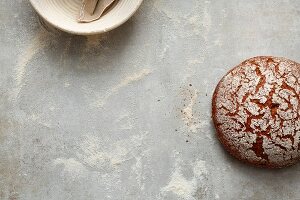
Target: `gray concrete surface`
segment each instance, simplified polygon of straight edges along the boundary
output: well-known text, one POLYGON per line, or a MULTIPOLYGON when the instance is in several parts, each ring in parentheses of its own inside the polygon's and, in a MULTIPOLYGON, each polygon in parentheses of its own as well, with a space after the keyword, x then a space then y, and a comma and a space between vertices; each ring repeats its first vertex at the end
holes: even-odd
POLYGON ((191 0, 187 1, 173 0, 146 0, 136 15, 121 27, 104 35, 89 37, 67 35, 50 27, 43 28, 27 0, 1 0, 0 5, 0 62, 1 66, 0 81, 0 199, 21 200, 89 200, 96 199, 131 200, 176 199, 199 200, 204 199, 237 200, 300 200, 300 164, 283 170, 264 170, 247 166, 237 161, 224 152, 216 138, 210 117, 210 108, 212 92, 218 81, 228 70, 247 58, 259 55, 283 56, 300 62, 300 0, 191 0))

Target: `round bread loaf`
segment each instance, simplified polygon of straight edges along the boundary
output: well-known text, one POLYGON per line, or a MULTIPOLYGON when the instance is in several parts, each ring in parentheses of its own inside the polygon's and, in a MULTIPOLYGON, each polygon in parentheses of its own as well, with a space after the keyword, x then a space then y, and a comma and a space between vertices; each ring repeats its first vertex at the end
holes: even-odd
POLYGON ((235 157, 247 163, 257 166, 269 168, 279 168, 294 164, 300 159, 300 119, 299 115, 300 107, 300 82, 300 64, 284 58, 272 57, 256 57, 245 61, 226 74, 219 83, 214 92, 212 104, 212 114, 218 137, 225 149, 235 157))

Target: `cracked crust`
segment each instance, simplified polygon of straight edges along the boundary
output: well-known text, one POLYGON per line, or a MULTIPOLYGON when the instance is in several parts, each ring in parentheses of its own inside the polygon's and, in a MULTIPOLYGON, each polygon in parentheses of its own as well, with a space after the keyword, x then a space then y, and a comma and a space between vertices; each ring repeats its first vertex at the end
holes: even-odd
POLYGON ((294 164, 300 159, 300 120, 299 116, 300 74, 300 64, 284 58, 270 57, 256 57, 245 61, 233 69, 226 75, 222 78, 214 92, 212 106, 212 112, 214 124, 216 128, 219 139, 226 149, 235 157, 247 163, 262 167, 271 168, 279 168, 294 164))

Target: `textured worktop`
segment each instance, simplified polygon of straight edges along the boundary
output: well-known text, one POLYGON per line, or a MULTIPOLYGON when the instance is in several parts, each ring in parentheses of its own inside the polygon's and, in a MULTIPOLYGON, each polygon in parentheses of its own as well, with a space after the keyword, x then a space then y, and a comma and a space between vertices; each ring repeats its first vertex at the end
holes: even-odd
POLYGON ((259 55, 282 56, 300 62, 300 1, 296 0, 187 0, 145 0, 140 9, 132 19, 119 28, 106 34, 89 37, 67 35, 50 27, 44 28, 27 0, 1 0, 0 6, 0 199, 7 200, 107 200, 171 200, 175 199, 198 200, 237 200, 300 200, 300 164, 283 170, 266 170, 249 167, 233 159, 225 152, 216 139, 210 116, 212 92, 220 78, 231 68, 247 58, 259 55))

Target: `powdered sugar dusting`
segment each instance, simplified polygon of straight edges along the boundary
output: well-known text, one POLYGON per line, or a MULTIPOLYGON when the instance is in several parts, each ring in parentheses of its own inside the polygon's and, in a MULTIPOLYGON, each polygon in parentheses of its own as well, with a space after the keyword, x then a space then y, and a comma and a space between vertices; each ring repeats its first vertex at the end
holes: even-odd
POLYGON ((102 108, 110 97, 112 95, 117 93, 120 89, 129 85, 134 82, 136 82, 143 79, 145 77, 151 74, 153 71, 149 69, 143 69, 138 72, 126 77, 118 84, 108 91, 107 92, 102 98, 100 98, 95 102, 92 104, 98 108, 102 108))
POLYGON ((182 161, 181 160, 177 161, 175 165, 175 168, 170 178, 170 182, 164 187, 161 190, 161 194, 164 198, 163 197, 164 200, 168 193, 170 193, 174 194, 181 199, 191 200, 195 200, 198 199, 197 190, 201 189, 201 190, 205 191, 208 189, 206 184, 208 172, 206 166, 206 162, 202 160, 198 160, 193 163, 194 168, 193 169, 193 174, 194 174, 193 178, 189 179, 184 176, 182 172, 182 168, 180 164, 178 163, 182 161))
POLYGON ((182 109, 181 114, 182 112, 182 119, 187 126, 188 126, 190 131, 194 133, 196 133, 197 129, 199 128, 199 124, 193 123, 195 122, 195 118, 193 114, 193 108, 197 100, 198 96, 198 91, 196 90, 194 90, 192 95, 191 98, 190 102, 186 107, 182 109))
POLYGON ((64 171, 72 175, 72 176, 76 176, 80 175, 85 172, 87 172, 87 170, 84 165, 75 159, 73 158, 58 158, 53 161, 53 164, 56 166, 62 165, 64 167, 64 171))
POLYGON ((300 86, 299 82, 300 74, 300 65, 292 61, 283 58, 267 57, 255 57, 244 62, 227 74, 222 80, 216 90, 213 104, 214 120, 221 140, 230 151, 238 158, 252 163, 269 167, 280 167, 292 164, 298 160, 300 156, 299 142, 300 138, 299 123, 300 125, 299 112, 299 98, 300 86))

